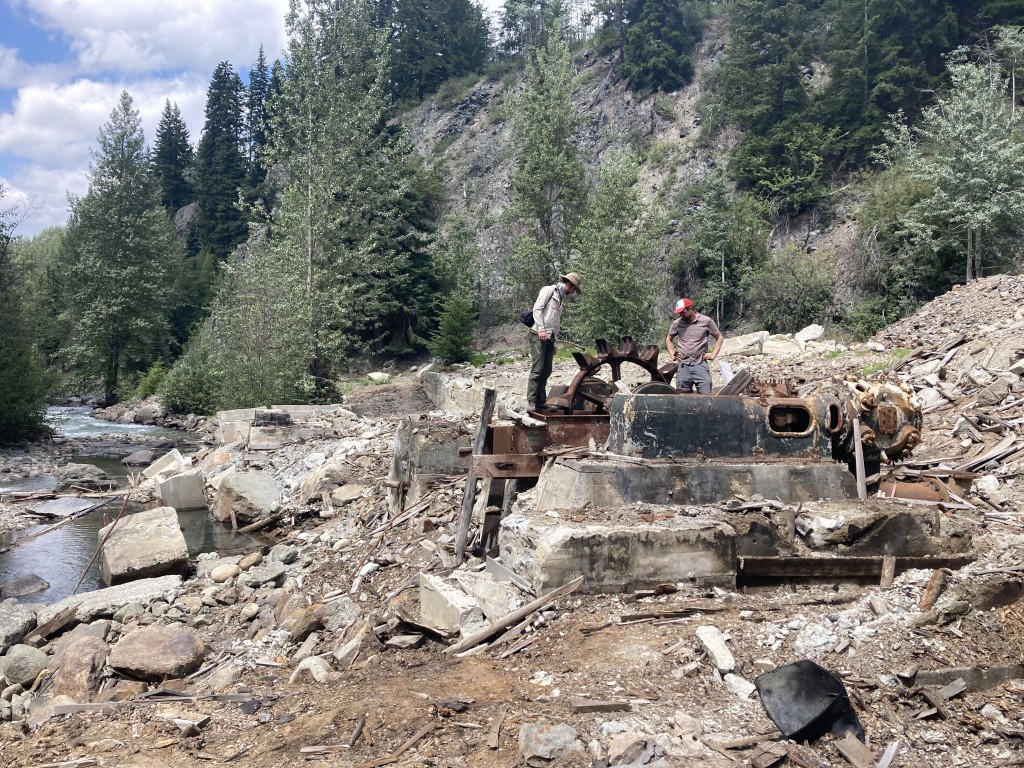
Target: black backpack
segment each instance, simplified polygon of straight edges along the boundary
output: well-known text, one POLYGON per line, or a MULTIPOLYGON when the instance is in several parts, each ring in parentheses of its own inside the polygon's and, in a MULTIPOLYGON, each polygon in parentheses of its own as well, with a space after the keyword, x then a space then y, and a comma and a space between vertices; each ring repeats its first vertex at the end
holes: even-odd
POLYGON ((534 324, 534 312, 532 307, 531 307, 522 311, 520 317, 521 322, 528 327, 532 327, 534 324))

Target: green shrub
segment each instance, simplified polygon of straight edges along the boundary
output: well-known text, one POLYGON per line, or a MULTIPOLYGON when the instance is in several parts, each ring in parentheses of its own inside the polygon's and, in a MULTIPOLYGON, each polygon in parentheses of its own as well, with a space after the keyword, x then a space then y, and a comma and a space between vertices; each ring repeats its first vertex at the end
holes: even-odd
POLYGON ((156 361, 149 369, 139 382, 135 389, 134 393, 135 397, 142 399, 157 394, 166 376, 167 372, 165 367, 162 361, 156 361))
POLYGON ((209 415, 215 412, 219 405, 220 377, 214 369, 210 350, 201 334, 190 343, 185 352, 176 362, 164 378, 159 391, 163 405, 171 412, 185 414, 191 413, 209 415))
POLYGON ((877 296, 866 299, 855 306, 846 317, 844 323, 855 340, 862 341, 867 339, 904 315, 892 297, 877 296))
POLYGON ((812 323, 824 323, 828 318, 828 311, 833 302, 836 277, 832 266, 812 254, 805 254, 794 248, 787 248, 772 261, 756 270, 748 280, 746 293, 757 309, 766 329, 774 333, 794 332, 812 323))

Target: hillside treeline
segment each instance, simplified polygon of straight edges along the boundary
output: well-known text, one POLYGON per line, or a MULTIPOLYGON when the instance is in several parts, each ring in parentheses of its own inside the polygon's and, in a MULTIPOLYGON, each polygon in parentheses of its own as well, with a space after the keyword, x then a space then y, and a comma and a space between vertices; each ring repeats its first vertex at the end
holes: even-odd
POLYGON ((183 412, 338 398, 337 380, 358 359, 432 352, 446 362, 468 359, 474 318, 486 302, 500 318, 563 269, 583 273, 588 286, 565 331, 580 340, 626 335, 655 340, 658 304, 667 288, 691 295, 726 327, 753 322, 780 331, 817 319, 865 335, 958 280, 1020 265, 1022 142, 1017 81, 1024 50, 1024 7, 1008 0, 895 3, 878 0, 605 0, 507 1, 492 24, 470 0, 294 0, 286 19, 289 43, 284 58, 269 63, 261 48, 243 75, 227 60, 211 74, 203 128, 195 138, 170 100, 148 144, 130 94, 125 92, 98 133, 86 194, 72 201, 68 222, 29 239, 16 238, 19 209, 0 211, 0 297, 4 304, 0 439, 20 439, 39 425, 48 387, 97 392, 107 402, 159 392, 168 406, 183 412), (497 298, 483 289, 477 232, 469 221, 451 214, 437 166, 414 151, 400 116, 441 89, 454 94, 482 78, 508 79, 515 78, 495 118, 510 125, 511 203, 500 222, 513 244, 504 258, 509 293, 497 298), (682 163, 679 153, 640 138, 605 154, 589 169, 579 148, 579 53, 592 49, 639 98, 661 103, 693 82, 696 58, 711 29, 727 30, 724 56, 702 76, 698 149, 729 148, 713 173, 653 200, 642 198, 636 181, 646 170, 682 163), (853 206, 857 235, 840 291, 836 265, 820 259, 811 237, 853 206))

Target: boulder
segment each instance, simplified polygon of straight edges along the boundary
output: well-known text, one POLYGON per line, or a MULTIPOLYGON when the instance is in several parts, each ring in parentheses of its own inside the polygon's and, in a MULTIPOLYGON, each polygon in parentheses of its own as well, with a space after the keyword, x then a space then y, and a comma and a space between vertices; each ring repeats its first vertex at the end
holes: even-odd
POLYGON ((385 384, 391 381, 391 377, 388 373, 382 372, 372 372, 367 374, 367 378, 372 382, 376 384, 385 384))
POLYGON ((34 647, 22 644, 18 644, 11 647, 0 661, 0 671, 9 683, 22 685, 27 687, 31 685, 42 670, 47 667, 48 657, 46 653, 34 647))
POLYGON ((221 482, 215 494, 213 510, 215 518, 221 521, 235 520, 240 524, 250 523, 270 515, 277 509, 277 502, 283 490, 269 474, 259 471, 234 472, 221 482))
POLYGON ((147 680, 157 680, 182 677, 196 671, 201 665, 206 652, 205 646, 195 633, 181 626, 150 626, 125 635, 111 649, 108 660, 109 665, 132 676, 147 680))
POLYGON ((0 602, 0 653, 4 653, 13 645, 20 642, 36 625, 36 609, 28 605, 21 605, 14 597, 0 602))
POLYGON ((98 541, 106 541, 100 554, 100 568, 103 579, 109 585, 170 574, 184 575, 188 568, 189 560, 186 543, 178 522, 177 514, 172 507, 160 507, 124 517, 98 531, 98 541))
POLYGON ((1011 381, 1006 377, 1001 376, 996 379, 977 394, 977 402, 979 406, 989 407, 1001 404, 1006 399, 1010 392, 1011 381))
POLYGON ((825 330, 823 326, 816 324, 812 324, 795 333, 794 337, 797 342, 804 343, 821 339, 825 330))
POLYGON ((802 347, 796 340, 791 337, 786 335, 777 334, 766 337, 762 346, 762 353, 772 357, 782 358, 799 356, 803 351, 802 347))
POLYGON ((50 584, 42 578, 33 574, 29 574, 4 582, 0 586, 0 599, 17 598, 35 594, 44 591, 50 587, 50 584))
POLYGON ((77 703, 87 703, 98 692, 109 650, 105 642, 97 637, 83 637, 65 648, 53 679, 51 693, 55 696, 64 696, 77 703))
POLYGON ((331 500, 334 505, 340 507, 362 498, 366 487, 358 483, 346 483, 346 484, 333 490, 330 495, 331 500))
POLYGON ((353 480, 354 468, 348 463, 339 458, 331 458, 311 471, 301 484, 299 492, 300 503, 305 504, 311 499, 319 499, 324 491, 331 493, 334 489, 349 483, 353 480))
POLYGON ((92 491, 106 491, 117 487, 117 481, 109 476, 102 469, 90 464, 69 463, 54 470, 53 474, 57 484, 56 490, 60 492, 74 488, 92 491))
POLYGON ((155 459, 155 453, 150 450, 144 449, 133 452, 120 461, 127 466, 147 466, 153 463, 155 459))
POLYGON ((532 766, 540 766, 566 764, 573 756, 582 757, 584 752, 583 744, 578 740, 576 730, 569 725, 561 724, 524 723, 519 729, 518 740, 519 749, 527 765, 532 766))

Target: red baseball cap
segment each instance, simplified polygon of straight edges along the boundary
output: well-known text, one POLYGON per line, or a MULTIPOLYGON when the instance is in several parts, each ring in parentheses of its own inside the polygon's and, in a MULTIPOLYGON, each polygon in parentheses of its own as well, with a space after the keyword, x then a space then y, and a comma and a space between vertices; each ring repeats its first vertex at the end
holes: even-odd
POLYGON ((680 314, 693 306, 693 302, 687 298, 682 298, 677 302, 674 310, 673 311, 674 314, 680 314))

